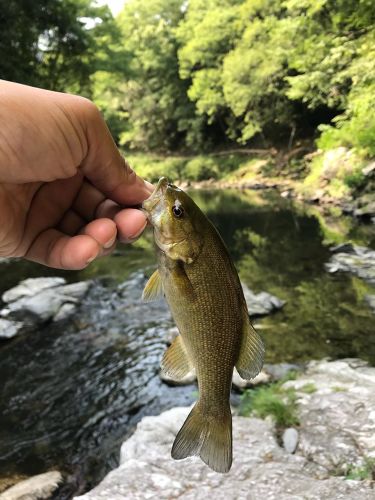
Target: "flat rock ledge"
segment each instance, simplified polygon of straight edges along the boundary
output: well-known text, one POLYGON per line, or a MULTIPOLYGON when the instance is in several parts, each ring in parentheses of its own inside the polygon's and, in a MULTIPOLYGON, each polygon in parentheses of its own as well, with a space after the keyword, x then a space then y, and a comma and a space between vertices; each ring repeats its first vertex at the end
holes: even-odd
POLYGON ((67 284, 65 279, 60 277, 42 277, 40 278, 31 278, 24 280, 18 285, 4 292, 1 298, 5 304, 4 308, 0 310, 0 339, 8 339, 13 337, 26 327, 34 326, 50 320, 57 321, 65 319, 71 316, 76 310, 81 298, 85 296, 92 283, 91 281, 78 282, 67 284))
POLYGON ((37 475, 21 481, 0 494, 0 500, 38 500, 49 499, 58 486, 62 481, 62 474, 58 471, 52 471, 37 475))
POLYGON ((213 472, 196 457, 176 462, 170 458, 170 450, 174 439, 188 413, 190 408, 175 408, 155 417, 146 417, 140 422, 134 435, 122 444, 120 466, 108 474, 98 486, 75 500, 103 500, 178 498, 188 500, 213 498, 220 499, 256 500, 263 498, 270 500, 323 500, 342 499, 369 500, 374 498, 373 482, 369 480, 358 481, 345 479, 345 475, 350 468, 363 464, 366 458, 375 457, 375 368, 370 368, 360 360, 310 362, 305 373, 296 380, 287 382, 285 386, 296 390, 301 425, 298 431, 298 443, 294 454, 280 446, 276 438, 274 425, 271 420, 235 416, 233 420, 234 459, 231 471, 224 475, 213 472))
POLYGON ((333 254, 329 261, 325 266, 329 273, 335 273, 339 271, 345 272, 349 272, 361 278, 371 284, 375 285, 375 250, 347 243, 332 248, 333 254))

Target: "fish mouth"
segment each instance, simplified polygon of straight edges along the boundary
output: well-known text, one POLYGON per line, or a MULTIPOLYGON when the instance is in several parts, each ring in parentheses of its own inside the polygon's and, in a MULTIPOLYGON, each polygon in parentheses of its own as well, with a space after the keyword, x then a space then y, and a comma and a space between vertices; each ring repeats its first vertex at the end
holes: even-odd
POLYGON ((156 206, 162 199, 167 189, 169 183, 167 177, 160 178, 156 187, 150 197, 145 200, 142 204, 142 208, 148 218, 151 213, 156 206))

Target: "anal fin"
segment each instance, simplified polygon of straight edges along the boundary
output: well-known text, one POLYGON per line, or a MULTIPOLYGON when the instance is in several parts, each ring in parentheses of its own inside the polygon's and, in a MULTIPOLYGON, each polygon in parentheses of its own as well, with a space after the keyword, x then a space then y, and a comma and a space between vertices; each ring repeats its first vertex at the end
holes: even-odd
POLYGON ((194 366, 189 359, 186 349, 183 343, 182 337, 179 334, 174 340, 171 345, 166 351, 162 359, 161 366, 163 372, 167 375, 177 380, 181 380, 188 374, 194 370, 194 366))
POLYGON ((156 270, 151 276, 148 281, 143 291, 142 296, 142 300, 149 302, 159 299, 163 296, 163 288, 161 278, 158 270, 156 270))
POLYGON ((239 357, 235 366, 242 379, 249 380, 255 377, 260 371, 263 365, 264 353, 265 349, 264 344, 259 334, 255 330, 251 324, 246 305, 244 304, 242 315, 243 319, 242 340, 239 357))

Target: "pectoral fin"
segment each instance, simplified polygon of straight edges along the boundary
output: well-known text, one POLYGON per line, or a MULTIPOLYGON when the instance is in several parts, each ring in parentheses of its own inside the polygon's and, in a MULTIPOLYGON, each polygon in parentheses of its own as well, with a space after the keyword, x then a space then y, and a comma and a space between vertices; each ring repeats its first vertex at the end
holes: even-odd
POLYGON ((264 345, 262 340, 251 324, 246 305, 244 305, 242 314, 243 318, 243 323, 242 340, 239 357, 236 366, 238 372, 241 377, 246 380, 254 378, 261 370, 263 364, 264 352, 264 345))
POLYGON ((171 345, 164 354, 161 364, 161 368, 165 374, 177 380, 181 380, 189 373, 195 369, 189 358, 181 337, 179 334, 174 340, 171 345))
POLYGON ((142 300, 149 302, 159 299, 163 296, 163 288, 161 278, 158 270, 156 270, 151 276, 148 281, 143 291, 142 296, 142 300))

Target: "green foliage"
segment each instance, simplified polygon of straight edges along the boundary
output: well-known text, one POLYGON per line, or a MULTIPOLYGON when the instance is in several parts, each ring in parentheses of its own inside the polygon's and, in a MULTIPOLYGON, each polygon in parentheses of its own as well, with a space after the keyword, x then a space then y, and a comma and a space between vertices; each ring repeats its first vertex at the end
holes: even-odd
POLYGON ((94 7, 91 0, 40 0, 33 2, 26 0, 10 0, 1 4, 0 21, 0 78, 48 88, 53 90, 68 91, 90 94, 90 76, 100 62, 99 53, 104 49, 99 40, 113 20, 108 7, 94 7))
POLYGON ((371 480, 375 479, 375 458, 367 457, 362 465, 358 466, 350 466, 346 475, 346 479, 351 480, 357 480, 361 481, 366 480, 371 480))
MULTIPOLYGON (((0 77, 47 88, 80 93, 93 98, 102 111, 117 142, 128 150, 168 152, 177 150, 201 153, 234 141, 244 145, 252 141, 264 144, 286 143, 308 134, 311 138, 320 120, 318 146, 324 150, 345 146, 355 149, 360 156, 373 156, 375 152, 375 11, 372 0, 189 0, 128 0, 115 20, 106 7, 97 7, 93 0, 11 0, 3 2, 0 14, 0 77)), ((188 170, 189 178, 221 177, 222 173, 217 164, 202 159, 191 164, 188 170)), ((350 176, 346 182, 351 187, 357 187, 361 180, 350 176)))
POLYGON ((283 389, 281 381, 268 386, 255 389, 246 390, 241 397, 240 414, 244 416, 248 416, 252 414, 261 418, 271 416, 274 420, 277 426, 284 427, 298 425, 297 411, 295 390, 283 389))
POLYGON ((196 181, 206 180, 211 178, 216 179, 219 177, 219 172, 217 164, 214 159, 206 156, 198 156, 188 162, 185 171, 185 175, 187 179, 192 180, 198 180, 196 181))
POLYGON ((184 181, 188 180, 193 181, 200 181, 212 178, 217 179, 221 179, 233 170, 237 170, 247 160, 243 156, 234 154, 215 156, 204 156, 200 155, 192 157, 184 156, 180 156, 134 153, 127 154, 124 150, 124 154, 129 162, 138 174, 152 182, 156 182, 160 177, 164 176, 168 177, 171 181, 184 181))
POLYGON ((363 186, 366 181, 366 178, 362 171, 357 171, 350 174, 347 174, 344 178, 344 182, 348 187, 352 188, 357 189, 363 186))

